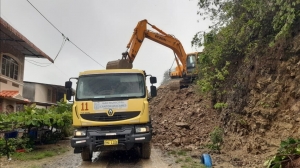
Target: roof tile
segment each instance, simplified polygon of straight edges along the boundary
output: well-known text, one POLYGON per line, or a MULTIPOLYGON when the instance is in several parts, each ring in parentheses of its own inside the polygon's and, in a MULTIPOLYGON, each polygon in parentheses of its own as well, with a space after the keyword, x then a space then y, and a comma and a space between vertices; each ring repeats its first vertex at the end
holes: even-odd
POLYGON ((4 90, 0 92, 0 97, 8 97, 12 98, 18 94, 19 94, 19 91, 8 90, 4 90))

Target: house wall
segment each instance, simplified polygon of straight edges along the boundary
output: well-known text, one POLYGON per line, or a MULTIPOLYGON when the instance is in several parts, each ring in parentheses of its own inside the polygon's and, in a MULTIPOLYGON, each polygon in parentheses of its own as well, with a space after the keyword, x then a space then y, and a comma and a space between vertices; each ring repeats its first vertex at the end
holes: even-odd
POLYGON ((16 111, 16 102, 11 100, 4 99, 3 103, 2 104, 3 108, 3 112, 6 112, 8 110, 7 107, 9 105, 13 106, 13 111, 16 111))
POLYGON ((50 86, 39 84, 35 84, 35 96, 34 101, 41 102, 47 102, 52 103, 52 88, 50 86), (50 90, 51 94, 51 96, 50 94, 48 99, 48 89, 50 90))
MULTIPOLYGON (((19 93, 22 97, 23 89, 23 84, 24 68, 24 64, 25 58, 23 54, 12 46, 2 40, 1 42, 0 40, 0 91, 7 90, 15 90, 19 91, 19 93), (18 64, 18 79, 16 80, 8 77, 2 74, 1 75, 2 61, 2 55, 7 55, 13 58, 18 64)), ((5 99, 1 99, 0 108, 1 111, 6 111, 7 104, 8 105, 12 105, 14 109, 13 109, 15 112, 16 108, 16 102, 11 100, 5 99)))
MULTIPOLYGON (((24 58, 25 58, 23 54, 9 45, 2 41, 0 41, 0 65, 2 69, 2 55, 7 55, 13 58, 18 62, 19 68, 18 76, 18 80, 15 80, 6 76, 1 74, 1 75, 0 78, 0 91, 5 90, 18 90, 20 94, 21 95, 22 95, 23 89, 23 85, 24 67, 24 58)), ((1 73, 1 69, 0 68, 0 73, 1 73)))
MULTIPOLYGON (((12 81, 18 83, 23 84, 24 70, 24 64, 25 58, 23 54, 19 51, 17 50, 12 46, 8 44, 4 41, 0 41, 0 54, 1 58, 0 60, 2 64, 2 55, 5 54, 13 58, 18 62, 19 66, 18 80, 16 80, 9 78, 12 81)), ((0 67, 2 65, 1 63, 0 67)), ((3 76, 2 73, 1 76, 3 76)), ((1 74, 1 70, 0 72, 1 74)))

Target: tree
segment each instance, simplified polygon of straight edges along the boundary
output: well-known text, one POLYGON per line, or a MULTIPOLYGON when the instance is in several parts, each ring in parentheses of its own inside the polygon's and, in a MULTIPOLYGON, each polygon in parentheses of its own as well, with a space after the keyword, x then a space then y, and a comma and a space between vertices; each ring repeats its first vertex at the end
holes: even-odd
POLYGON ((165 84, 171 80, 171 78, 169 74, 170 74, 170 70, 166 70, 164 73, 163 78, 163 80, 160 85, 161 85, 165 84))
POLYGON ((204 51, 199 60, 201 67, 200 72, 201 76, 198 83, 203 88, 201 89, 209 91, 220 86, 220 84, 228 72, 229 64, 237 59, 241 59, 250 53, 263 47, 271 47, 282 39, 286 39, 293 35, 292 30, 299 27, 300 19, 300 0, 290 1, 292 0, 199 0, 198 3, 199 9, 198 14, 213 21, 210 32, 197 32, 192 41, 192 46, 204 46, 204 51))

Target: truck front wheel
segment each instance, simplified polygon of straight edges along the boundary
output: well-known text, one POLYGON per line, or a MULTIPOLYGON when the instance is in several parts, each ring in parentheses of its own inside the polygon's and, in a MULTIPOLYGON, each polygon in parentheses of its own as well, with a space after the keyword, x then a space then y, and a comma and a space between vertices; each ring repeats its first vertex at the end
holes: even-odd
POLYGON ((141 151, 141 157, 144 159, 149 159, 151 154, 151 143, 150 142, 146 142, 142 144, 140 149, 141 151))
POLYGON ((91 150, 87 147, 86 147, 82 150, 81 154, 82 160, 85 161, 91 161, 92 157, 92 152, 89 151, 91 150))

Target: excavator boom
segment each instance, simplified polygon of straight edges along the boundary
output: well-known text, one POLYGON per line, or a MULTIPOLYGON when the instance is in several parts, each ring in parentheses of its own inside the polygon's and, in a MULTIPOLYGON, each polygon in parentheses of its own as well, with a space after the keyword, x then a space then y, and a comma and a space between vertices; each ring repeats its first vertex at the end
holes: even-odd
POLYGON ((174 52, 176 62, 177 66, 176 70, 170 74, 171 77, 184 78, 188 73, 188 67, 193 66, 194 69, 196 63, 196 59, 189 59, 189 57, 195 57, 198 55, 187 55, 181 43, 178 39, 171 35, 166 33, 154 25, 150 24, 146 19, 138 22, 137 26, 136 26, 128 44, 127 45, 127 51, 122 54, 122 59, 108 62, 106 69, 125 69, 132 68, 132 63, 133 63, 140 48, 145 38, 149 39, 153 41, 169 48, 174 52), (150 25, 153 29, 157 31, 157 32, 152 31, 147 29, 147 25, 150 25), (195 62, 191 62, 191 60, 194 61, 195 62), (186 64, 189 63, 189 65, 186 64))

